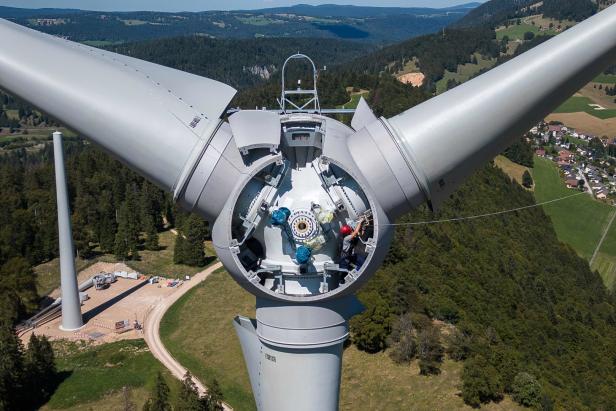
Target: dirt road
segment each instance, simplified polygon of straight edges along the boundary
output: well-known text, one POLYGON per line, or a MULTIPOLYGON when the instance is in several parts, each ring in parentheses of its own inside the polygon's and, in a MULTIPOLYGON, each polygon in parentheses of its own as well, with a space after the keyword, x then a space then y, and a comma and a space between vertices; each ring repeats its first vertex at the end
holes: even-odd
MULTIPOLYGON (((172 294, 163 299, 157 304, 153 308, 149 313, 144 323, 144 338, 154 356, 177 378, 182 380, 187 370, 177 361, 172 356, 163 345, 159 333, 160 322, 167 310, 181 297, 191 289, 203 281, 215 271, 222 267, 222 264, 218 262, 209 267, 205 270, 193 276, 190 281, 186 282, 172 294)), ((197 378, 193 376, 193 380, 200 394, 205 394, 208 390, 197 378)), ((232 410, 231 407, 223 403, 224 410, 232 410)))

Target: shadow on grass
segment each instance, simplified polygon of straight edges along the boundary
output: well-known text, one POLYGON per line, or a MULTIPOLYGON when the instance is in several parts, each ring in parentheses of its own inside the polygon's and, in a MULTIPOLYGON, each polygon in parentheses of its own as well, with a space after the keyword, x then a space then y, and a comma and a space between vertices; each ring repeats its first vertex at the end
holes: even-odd
POLYGON ((72 371, 65 370, 54 373, 56 374, 47 381, 41 381, 37 383, 35 388, 29 391, 27 400, 26 398, 23 410, 38 410, 47 403, 62 383, 72 375, 72 371))

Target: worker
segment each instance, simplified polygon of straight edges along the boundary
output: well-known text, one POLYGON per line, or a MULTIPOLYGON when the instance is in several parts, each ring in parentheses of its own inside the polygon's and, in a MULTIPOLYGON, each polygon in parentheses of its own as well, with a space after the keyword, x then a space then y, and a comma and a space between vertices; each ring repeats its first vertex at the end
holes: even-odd
POLYGON ((340 234, 342 238, 342 245, 340 253, 340 260, 339 264, 340 268, 350 270, 351 268, 351 264, 355 264, 357 269, 364 263, 364 258, 358 258, 355 249, 359 241, 359 237, 364 224, 364 220, 363 217, 358 220, 354 230, 351 226, 345 224, 340 229, 340 234))

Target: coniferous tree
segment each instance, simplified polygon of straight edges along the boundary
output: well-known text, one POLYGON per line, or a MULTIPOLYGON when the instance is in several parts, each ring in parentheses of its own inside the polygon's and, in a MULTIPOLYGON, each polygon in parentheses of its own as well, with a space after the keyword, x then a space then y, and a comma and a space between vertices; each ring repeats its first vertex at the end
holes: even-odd
POLYGON ((21 317, 37 308, 39 299, 36 288, 36 274, 32 269, 28 261, 21 257, 15 257, 6 262, 0 269, 0 297, 6 301, 13 301, 9 306, 14 307, 15 311, 14 316, 21 317))
POLYGON ((178 231, 178 234, 175 239, 174 252, 174 263, 179 264, 183 264, 186 259, 186 241, 182 233, 178 231))
POLYGON ((135 259, 139 258, 138 248, 139 242, 139 236, 138 225, 134 218, 135 218, 133 205, 130 198, 127 198, 120 208, 118 215, 118 230, 115 238, 114 251, 116 257, 124 259, 128 258, 135 259))
POLYGON ((532 188, 534 182, 531 175, 528 170, 525 170, 524 174, 523 172, 523 179, 522 183, 524 187, 528 188, 532 188))
POLYGON ((144 246, 146 250, 157 251, 159 248, 159 236, 153 221, 151 221, 151 217, 147 217, 149 222, 146 225, 145 233, 146 235, 144 246))
POLYGON ((206 401, 208 411, 221 411, 224 409, 222 404, 224 399, 222 391, 218 382, 216 379, 213 379, 208 387, 208 392, 206 397, 207 403, 206 401))
POLYGON ((197 215, 191 214, 183 221, 183 230, 178 230, 178 234, 174 250, 174 262, 194 266, 205 266, 206 258, 204 246, 204 242, 209 235, 209 230, 206 222, 197 215))
POLYGON ((185 224, 185 229, 187 245, 187 252, 185 264, 193 266, 201 266, 205 265, 205 254, 204 243, 209 233, 207 223, 197 215, 191 214, 186 223, 185 224))
POLYGON ((33 333, 30 338, 25 354, 25 383, 29 386, 28 391, 30 396, 30 400, 34 406, 41 404, 48 399, 52 392, 52 387, 56 373, 53 349, 48 339, 44 336, 37 336, 33 333))
POLYGON ((155 384, 150 396, 144 405, 143 410, 146 411, 171 411, 172 408, 169 402, 169 388, 163 377, 161 372, 158 371, 155 384))
POLYGON ((117 232, 115 236, 114 245, 114 253, 117 259, 122 260, 128 259, 129 255, 128 238, 129 234, 127 224, 126 217, 124 213, 123 206, 119 213, 118 224, 118 228, 117 232))
POLYGON ((20 409, 21 406, 20 395, 23 389, 23 348, 19 339, 14 331, 11 323, 5 319, 0 319, 0 411, 7 411, 20 409))
POLYGON ((206 410, 207 405, 204 399, 200 398, 197 388, 192 379, 191 373, 187 371, 183 379, 181 389, 179 395, 177 407, 178 411, 199 411, 206 410))

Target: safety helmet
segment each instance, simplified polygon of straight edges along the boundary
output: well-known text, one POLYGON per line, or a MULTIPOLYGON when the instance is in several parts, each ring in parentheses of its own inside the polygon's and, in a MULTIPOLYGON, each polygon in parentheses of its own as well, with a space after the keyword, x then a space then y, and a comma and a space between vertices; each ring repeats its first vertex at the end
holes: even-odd
POLYGON ((344 236, 348 236, 348 235, 352 234, 353 230, 349 225, 343 225, 340 229, 340 234, 344 236))

